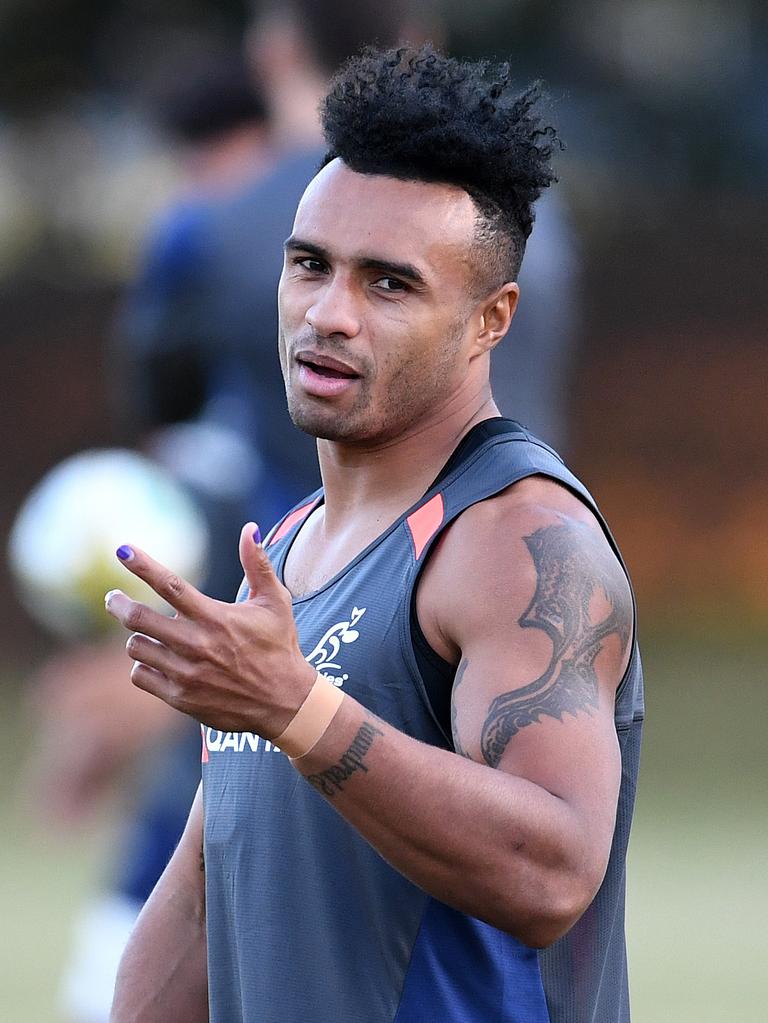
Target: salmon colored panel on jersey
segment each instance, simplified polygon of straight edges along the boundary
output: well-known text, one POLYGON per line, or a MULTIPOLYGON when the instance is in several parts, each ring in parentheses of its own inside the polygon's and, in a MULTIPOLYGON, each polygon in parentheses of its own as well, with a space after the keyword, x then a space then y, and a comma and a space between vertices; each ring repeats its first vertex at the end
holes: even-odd
POLYGON ((270 546, 284 537, 290 530, 293 526, 305 518, 318 502, 316 500, 305 505, 291 513, 286 517, 268 542, 268 546, 270 546))
POLYGON ((417 561, 429 541, 441 525, 444 517, 444 504, 442 494, 440 492, 411 514, 406 521, 411 533, 414 546, 417 561))
POLYGON ((201 724, 202 747, 201 764, 207 764, 209 760, 209 755, 206 741, 205 730, 204 726, 201 724))

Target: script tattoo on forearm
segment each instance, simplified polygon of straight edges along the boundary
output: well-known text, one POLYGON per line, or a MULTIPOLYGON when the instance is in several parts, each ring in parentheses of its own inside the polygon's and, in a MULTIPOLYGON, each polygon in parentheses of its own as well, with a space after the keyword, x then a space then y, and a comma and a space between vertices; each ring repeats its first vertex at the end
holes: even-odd
POLYGON ((384 736, 384 731, 371 721, 366 721, 359 728, 351 744, 336 764, 321 772, 307 776, 307 780, 322 793, 331 798, 338 794, 352 775, 359 771, 368 772, 368 767, 363 762, 370 749, 376 736, 384 736))
POLYGON ((463 746, 459 733, 457 720, 458 716, 456 702, 456 692, 462 681, 469 664, 468 658, 463 657, 457 669, 453 685, 451 696, 451 722, 453 743, 455 752, 459 755, 466 758, 471 759, 470 755, 463 746))
POLYGON ((542 629, 552 642, 552 655, 548 666, 542 675, 530 684, 499 696, 491 703, 481 736, 481 750, 487 765, 497 766, 509 742, 518 731, 547 715, 562 721, 564 714, 591 713, 598 705, 598 686, 594 663, 608 635, 617 634, 624 649, 629 639, 632 619, 625 582, 620 567, 600 536, 584 523, 545 526, 524 539, 537 570, 537 584, 533 598, 518 622, 521 627, 542 629), (589 604, 598 588, 603 591, 611 609, 603 621, 592 623, 589 604))

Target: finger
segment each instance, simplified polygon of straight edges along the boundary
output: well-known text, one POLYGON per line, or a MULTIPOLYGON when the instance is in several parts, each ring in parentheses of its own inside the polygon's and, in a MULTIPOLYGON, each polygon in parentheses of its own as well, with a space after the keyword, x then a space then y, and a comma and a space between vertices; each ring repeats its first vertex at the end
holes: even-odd
POLYGON ((178 575, 155 560, 138 548, 122 545, 116 551, 117 556, 126 568, 144 581, 164 600, 179 612, 189 617, 201 616, 210 600, 178 575))
POLYGON ((239 544, 239 553, 241 562, 250 591, 249 597, 264 595, 280 585, 273 568, 261 544, 261 536, 259 528, 255 523, 249 522, 242 528, 239 544))
POLYGON ((176 688, 170 679, 161 672, 142 663, 137 661, 131 669, 130 678, 134 686, 162 700, 170 706, 175 707, 174 701, 176 688))
POLYGON ((190 664, 163 644, 143 635, 135 633, 128 638, 126 645, 126 651, 133 660, 155 669, 172 678, 179 678, 187 674, 190 668, 190 664))
POLYGON ((154 639, 182 653, 188 648, 191 632, 189 623, 182 618, 165 615, 140 602, 130 598, 120 590, 110 590, 105 597, 105 607, 108 613, 129 631, 141 633, 154 639))

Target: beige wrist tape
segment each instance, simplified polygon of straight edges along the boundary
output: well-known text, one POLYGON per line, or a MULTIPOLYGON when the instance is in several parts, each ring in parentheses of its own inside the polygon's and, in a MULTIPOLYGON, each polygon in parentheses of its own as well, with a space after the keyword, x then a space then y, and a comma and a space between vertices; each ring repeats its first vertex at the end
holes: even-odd
POLYGON ((305 756, 317 743, 326 731, 344 698, 344 693, 318 672, 314 685, 294 717, 280 735, 273 740, 273 745, 277 746, 292 760, 305 756))

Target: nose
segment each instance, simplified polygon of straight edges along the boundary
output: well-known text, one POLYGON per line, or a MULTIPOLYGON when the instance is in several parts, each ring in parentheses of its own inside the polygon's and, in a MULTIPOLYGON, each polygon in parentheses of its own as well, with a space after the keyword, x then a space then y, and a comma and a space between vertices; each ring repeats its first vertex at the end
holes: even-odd
POLYGON ((359 310, 352 283, 340 274, 333 274, 314 295, 312 303, 305 313, 305 321, 319 336, 326 337, 337 335, 353 338, 360 332, 361 327, 359 310))

